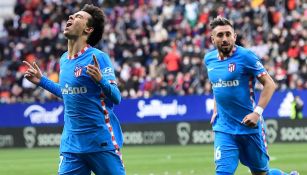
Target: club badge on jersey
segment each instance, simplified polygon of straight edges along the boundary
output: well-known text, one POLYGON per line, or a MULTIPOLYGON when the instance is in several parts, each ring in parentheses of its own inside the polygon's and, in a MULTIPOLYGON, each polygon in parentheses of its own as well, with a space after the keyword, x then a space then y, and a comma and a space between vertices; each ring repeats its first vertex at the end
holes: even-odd
POLYGON ((234 72, 236 67, 236 64, 234 63, 230 63, 228 66, 229 73, 230 72, 234 72))
POLYGON ((76 66, 74 70, 74 73, 75 77, 79 77, 82 73, 82 67, 80 66, 76 66))

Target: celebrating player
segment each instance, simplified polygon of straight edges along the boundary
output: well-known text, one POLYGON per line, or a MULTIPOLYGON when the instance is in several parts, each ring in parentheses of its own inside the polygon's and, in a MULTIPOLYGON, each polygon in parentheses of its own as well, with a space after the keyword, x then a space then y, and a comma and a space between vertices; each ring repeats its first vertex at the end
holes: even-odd
POLYGON ((72 15, 70 15, 64 30, 64 34, 68 41, 68 51, 61 56, 60 63, 60 79, 59 84, 55 83, 43 76, 38 66, 35 62, 32 64, 24 62, 29 67, 24 76, 31 82, 40 86, 63 99, 65 107, 64 120, 65 123, 62 135, 60 149, 60 161, 58 173, 68 175, 90 175, 92 170, 97 175, 124 175, 125 171, 119 150, 123 143, 121 128, 117 119, 112 109, 114 104, 119 104, 121 99, 120 92, 116 84, 116 80, 111 62, 108 55, 93 47, 101 40, 105 22, 105 16, 103 11, 99 8, 92 5, 85 5, 80 11, 72 15))
MULTIPOLYGON (((267 151, 267 147, 265 135, 264 124, 262 113, 270 100, 275 90, 275 83, 268 74, 257 56, 252 52, 242 47, 235 45, 236 37, 232 24, 226 19, 222 17, 217 17, 211 22, 210 26, 212 30, 211 37, 213 44, 218 48, 206 54, 204 59, 208 74, 212 87, 215 101, 214 110, 211 121, 215 135, 214 147, 215 153, 216 175, 233 175, 238 165, 239 159, 242 164, 248 167, 253 175, 287 175, 280 170, 276 169, 269 169, 269 157, 267 151), (255 100, 254 89, 256 78, 264 86, 260 96, 257 106, 255 100)), ((291 172, 290 175, 297 175, 297 172, 291 172)))

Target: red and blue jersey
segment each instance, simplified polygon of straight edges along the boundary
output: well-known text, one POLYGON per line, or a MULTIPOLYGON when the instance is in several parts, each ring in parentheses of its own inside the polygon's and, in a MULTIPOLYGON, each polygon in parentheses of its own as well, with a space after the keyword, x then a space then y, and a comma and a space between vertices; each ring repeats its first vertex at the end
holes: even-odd
POLYGON ((259 123, 256 128, 251 128, 241 123, 243 118, 254 110, 255 104, 255 94, 254 94, 256 78, 265 75, 266 71, 259 59, 254 53, 249 50, 236 45, 231 55, 227 58, 220 58, 217 49, 210 52, 205 55, 204 62, 207 69, 209 79, 212 85, 213 93, 217 106, 217 116, 213 125, 213 130, 233 134, 243 134, 258 133, 260 128, 259 123))
POLYGON ((42 77, 40 84, 43 88, 62 98, 65 106, 64 119, 64 127, 61 140, 60 152, 81 153, 93 152, 116 149, 122 146, 123 140, 120 125, 113 111, 113 103, 118 104, 121 99, 120 92, 116 84, 116 80, 113 67, 110 60, 109 56, 103 52, 95 48, 88 46, 70 59, 67 52, 62 55, 60 61, 60 74, 59 83, 55 83, 49 80, 45 77, 42 77), (102 76, 102 80, 97 83, 86 73, 86 66, 90 64, 94 65, 93 59, 93 55, 95 55, 99 63, 102 76))

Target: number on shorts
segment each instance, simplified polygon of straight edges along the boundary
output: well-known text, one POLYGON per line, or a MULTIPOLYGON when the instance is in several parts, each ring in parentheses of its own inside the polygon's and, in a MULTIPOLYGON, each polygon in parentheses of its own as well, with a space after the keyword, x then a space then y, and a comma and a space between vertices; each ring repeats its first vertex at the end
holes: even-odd
POLYGON ((59 170, 62 163, 64 157, 62 156, 60 156, 59 168, 59 170))
POLYGON ((221 153, 219 145, 215 150, 215 160, 219 160, 221 157, 221 153))

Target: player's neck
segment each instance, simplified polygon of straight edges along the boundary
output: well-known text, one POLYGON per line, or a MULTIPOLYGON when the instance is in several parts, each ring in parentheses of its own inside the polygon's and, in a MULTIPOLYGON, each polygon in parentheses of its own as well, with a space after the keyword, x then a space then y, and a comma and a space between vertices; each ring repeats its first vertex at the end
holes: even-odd
POLYGON ((234 45, 232 49, 229 53, 225 54, 222 52, 218 50, 218 58, 221 60, 228 59, 226 58, 231 57, 236 50, 236 46, 234 45))
POLYGON ((224 59, 229 57, 233 54, 229 53, 225 54, 225 53, 219 51, 218 55, 219 53, 219 58, 222 59, 224 59))
POLYGON ((76 40, 68 40, 68 56, 71 57, 72 57, 87 46, 88 44, 87 45, 86 41, 76 40))

